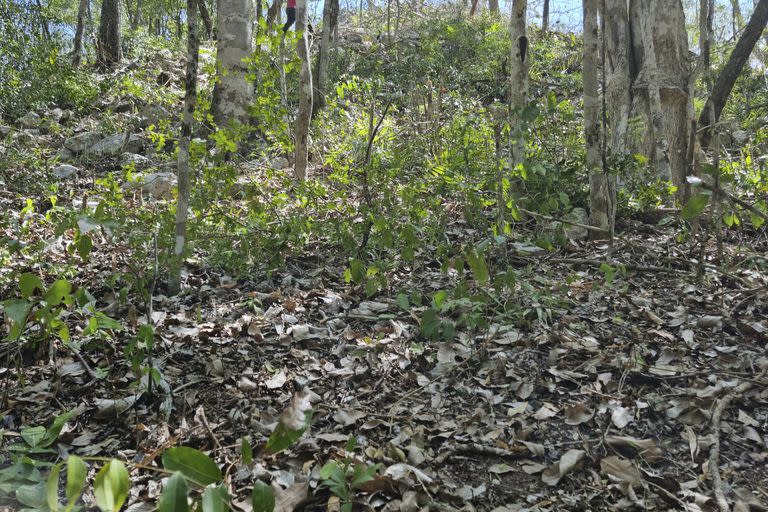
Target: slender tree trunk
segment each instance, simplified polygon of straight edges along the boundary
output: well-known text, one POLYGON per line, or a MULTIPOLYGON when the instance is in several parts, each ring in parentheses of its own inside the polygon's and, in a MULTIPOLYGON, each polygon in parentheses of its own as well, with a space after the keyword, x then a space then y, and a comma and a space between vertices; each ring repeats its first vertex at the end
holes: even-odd
POLYGON ((246 79, 247 65, 242 61, 253 53, 252 20, 252 0, 219 0, 218 9, 217 52, 217 60, 220 70, 219 81, 216 85, 213 113, 216 123, 223 126, 231 122, 248 124, 248 106, 253 96, 253 84, 246 79))
POLYGON ((103 69, 111 68, 120 62, 122 58, 120 24, 121 24, 120 15, 120 4, 119 0, 103 0, 102 4, 100 25, 98 35, 98 64, 103 69))
POLYGON ((338 16, 334 16, 334 12, 338 13, 339 5, 339 0, 325 0, 323 11, 323 18, 322 35, 317 60, 316 73, 312 76, 315 80, 315 88, 316 96, 313 103, 313 116, 321 108, 325 106, 326 101, 325 96, 327 88, 329 60, 332 47, 332 34, 334 30, 333 21, 338 16))
POLYGON ((499 1, 497 0, 488 0, 489 10, 492 14, 497 15, 499 14, 499 1))
POLYGON ((544 0, 543 6, 542 21, 542 30, 546 33, 549 29, 549 24, 550 4, 550 0, 544 0))
POLYGON ((699 117, 699 126, 701 131, 700 140, 702 148, 708 148, 711 143, 712 131, 711 126, 718 121, 735 83, 768 22, 768 0, 760 0, 753 12, 734 49, 731 53, 725 66, 717 77, 711 94, 699 117), (709 109, 709 103, 713 105, 713 109, 709 109))
POLYGON ((186 239, 187 216, 190 193, 190 154, 189 150, 192 131, 193 115, 197 99, 197 77, 199 46, 197 30, 197 0, 187 0, 188 49, 185 82, 185 93, 184 108, 178 154, 178 166, 177 170, 178 192, 176 209, 175 232, 175 242, 173 256, 169 274, 168 289, 170 295, 176 295, 181 289, 181 270, 183 262, 186 239))
POLYGON ((733 37, 735 38, 738 33, 744 25, 744 20, 741 11, 739 0, 731 0, 732 14, 732 27, 733 37))
POLYGON ((510 57, 510 135, 512 163, 514 169, 525 161, 525 133, 521 113, 528 100, 528 39, 526 33, 527 0, 513 0, 510 25, 511 50, 510 57))
POLYGON ((300 181, 305 180, 308 166, 308 142, 313 100, 313 85, 307 29, 307 0, 297 0, 296 7, 296 28, 300 35, 297 45, 297 50, 301 63, 298 113, 296 121, 295 142, 295 180, 300 181))
POLYGON ((712 31, 713 27, 714 0, 700 0, 699 11, 699 38, 700 60, 702 68, 705 74, 709 72, 711 55, 711 45, 713 37, 712 31))
POLYGON ((600 120, 599 114, 600 108, 598 85, 598 17, 597 0, 583 0, 583 30, 584 38, 583 61, 583 84, 584 124, 586 147, 586 162, 589 175, 591 204, 590 211, 590 223, 605 230, 606 234, 610 232, 609 228, 611 215, 610 189, 607 178, 601 167, 600 120))
POLYGON ((206 5, 205 0, 199 0, 197 5, 205 28, 206 34, 207 39, 211 39, 213 34, 213 27, 211 17, 208 10, 206 5))
POLYGON ((77 24, 73 42, 72 64, 75 68, 79 67, 82 61, 83 49, 83 36, 85 29, 85 23, 88 6, 88 0, 80 0, 79 2, 77 20, 77 24))
POLYGON ((269 28, 271 29, 278 23, 280 19, 280 15, 282 7, 282 0, 273 0, 273 2, 268 9, 267 14, 267 23, 269 28))
POLYGON ((132 27, 131 27, 134 32, 138 30, 138 29, 141 24, 142 18, 143 0, 136 0, 136 4, 135 13, 133 17, 132 23, 132 27))

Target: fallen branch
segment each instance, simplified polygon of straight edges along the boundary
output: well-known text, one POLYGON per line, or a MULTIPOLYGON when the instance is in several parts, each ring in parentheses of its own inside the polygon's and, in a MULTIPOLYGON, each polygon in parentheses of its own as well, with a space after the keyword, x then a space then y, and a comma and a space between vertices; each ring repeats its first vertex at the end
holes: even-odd
POLYGON ((672 268, 655 266, 646 266, 630 264, 626 264, 614 261, 568 258, 553 258, 546 261, 554 263, 559 263, 577 265, 599 266, 603 264, 606 264, 614 266, 622 266, 628 270, 632 271, 649 272, 669 273, 676 274, 686 274, 686 272, 682 270, 672 268))
POLYGON ((526 214, 530 215, 534 217, 541 218, 546 220, 558 222, 571 225, 582 228, 587 230, 604 234, 610 231, 594 226, 580 223, 561 218, 558 218, 532 211, 518 207, 517 210, 526 214))
POLYGON ((512 451, 496 447, 473 443, 471 444, 455 444, 450 446, 434 459, 436 464, 441 464, 450 457, 457 454, 476 455, 492 456, 504 458, 514 458, 514 459, 530 457, 530 453, 526 450, 512 451))

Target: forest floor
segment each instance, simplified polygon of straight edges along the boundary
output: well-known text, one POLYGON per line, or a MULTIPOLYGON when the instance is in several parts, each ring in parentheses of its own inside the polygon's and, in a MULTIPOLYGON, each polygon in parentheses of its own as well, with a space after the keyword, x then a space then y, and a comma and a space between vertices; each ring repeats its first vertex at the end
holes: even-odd
MULTIPOLYGON (((123 304, 107 284, 109 275, 122 266, 126 249, 98 241, 87 264, 77 264, 72 281, 97 297, 100 310, 126 327, 71 349, 57 342, 52 360, 46 348, 34 356, 9 344, 0 345, 2 451, 19 440, 22 427, 50 424, 61 412, 77 410, 56 441, 57 452, 92 457, 118 457, 131 463, 132 486, 127 511, 154 510, 161 488, 159 475, 146 468, 158 465, 162 449, 183 444, 205 451, 225 470, 237 510, 250 510, 250 490, 256 478, 270 482, 278 495, 278 510, 337 510, 340 502, 321 485, 320 468, 332 459, 367 465, 380 464, 376 477, 355 491, 356 509, 397 511, 436 510, 721 510, 713 480, 722 479, 724 498, 736 510, 765 510, 768 505, 768 311, 765 232, 729 236, 724 243, 728 271, 710 264, 698 265, 699 246, 676 241, 679 228, 632 221, 620 226, 610 258, 616 265, 604 267, 609 248, 605 242, 575 242, 555 252, 519 252, 511 242, 493 253, 498 262, 520 270, 516 290, 528 321, 516 324, 493 321, 483 331, 459 331, 453 341, 429 341, 420 334, 421 307, 403 306, 394 292, 383 291, 371 299, 343 278, 346 261, 320 250, 310 259, 290 259, 280 270, 233 277, 190 261, 182 295, 170 298, 155 290, 150 320, 155 328, 154 363, 168 385, 149 391, 134 374, 124 352, 150 308, 135 297, 123 304), (241 463, 240 439, 248 436, 256 449, 263 444, 292 397, 300 389, 311 396, 314 412, 311 427, 294 447, 276 456, 258 456, 250 467, 241 463), (353 452, 344 451, 350 436, 358 440, 353 452)), ((26 243, 46 240, 45 262, 17 254, 2 276, 35 271, 48 283, 59 276, 44 274, 51 262, 77 261, 46 222, 32 223, 26 243)), ((414 265, 390 276, 388 290, 415 289, 427 296, 456 284, 425 249, 414 265)), ((105 167, 94 162, 60 185, 59 196, 77 206, 105 167)), ((0 210, 16 219, 46 213, 21 214, 29 190, 10 187, 0 193, 0 210)), ((452 237, 465 241, 478 235, 457 220, 449 229, 452 237)), ((18 297, 17 283, 4 280, 0 298, 18 297)), ((10 497, 0 498, 0 511, 18 509, 10 497)), ((76 339, 81 316, 66 316, 76 339)), ((51 180, 50 170, 45 170, 24 180, 51 180)), ((703 248, 709 260, 716 251, 712 239, 703 248)), ((34 205, 44 205, 47 195, 30 197, 34 205)), ((522 225, 514 237, 523 242, 528 233, 522 225)))

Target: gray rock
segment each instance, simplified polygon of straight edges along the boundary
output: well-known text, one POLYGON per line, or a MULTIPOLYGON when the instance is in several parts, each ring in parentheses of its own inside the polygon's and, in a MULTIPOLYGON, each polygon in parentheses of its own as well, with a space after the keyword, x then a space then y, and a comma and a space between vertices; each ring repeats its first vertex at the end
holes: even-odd
POLYGON ((83 153, 101 140, 102 140, 102 135, 95 132, 84 132, 68 139, 64 143, 64 148, 76 154, 83 153))
POLYGON ((35 128, 39 126, 41 122, 41 117, 37 113, 30 111, 22 117, 18 119, 18 124, 24 128, 35 128))
MULTIPOLYGON (((566 224, 565 227, 565 233, 567 237, 576 240, 586 240, 589 234, 588 230, 582 227, 566 224)), ((589 219, 587 211, 583 208, 575 208, 567 215, 567 220, 581 224, 587 225, 589 219)))
POLYGON ((106 137, 95 144, 87 150, 88 155, 97 158, 116 156, 122 153, 124 147, 129 140, 129 135, 122 133, 118 133, 106 137))
POLYGON ((143 167, 148 165, 151 163, 150 159, 142 155, 134 153, 128 152, 130 153, 124 153, 121 158, 121 165, 128 165, 133 164, 137 167, 143 167))
POLYGON ((67 178, 76 174, 80 171, 78 168, 74 166, 66 164, 62 164, 53 169, 53 173, 57 178, 62 179, 67 178))
POLYGON ((144 139, 136 134, 131 134, 128 139, 123 149, 125 152, 132 153, 141 153, 144 148, 144 139))
POLYGON ((58 108, 54 108, 54 109, 47 113, 46 117, 51 120, 57 122, 55 123, 60 123, 62 119, 64 112, 62 109, 58 108))
POLYGON ((155 198, 172 198, 172 190, 176 183, 176 175, 172 173, 150 173, 143 177, 141 190, 155 198))
POLYGON ((737 130, 739 131, 734 131, 732 134, 733 139, 735 143, 741 145, 745 143, 749 140, 749 134, 747 131, 741 130, 737 130))
POLYGON ((12 130, 13 129, 9 126, 5 125, 0 125, 0 137, 4 138, 8 136, 8 135, 12 130))
POLYGON ((73 152, 65 147, 62 147, 57 151, 56 156, 59 161, 73 161, 77 155, 73 152))

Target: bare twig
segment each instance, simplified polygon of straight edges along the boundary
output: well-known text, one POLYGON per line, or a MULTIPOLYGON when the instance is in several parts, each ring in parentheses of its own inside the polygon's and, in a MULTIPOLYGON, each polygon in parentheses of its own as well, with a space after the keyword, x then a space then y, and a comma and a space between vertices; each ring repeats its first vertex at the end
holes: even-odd
POLYGON ((566 219, 558 218, 543 214, 524 209, 518 207, 517 209, 522 212, 535 217, 540 218, 551 221, 554 221, 579 227, 591 231, 601 233, 606 233, 609 231, 604 229, 594 226, 584 224, 572 221, 566 219))

